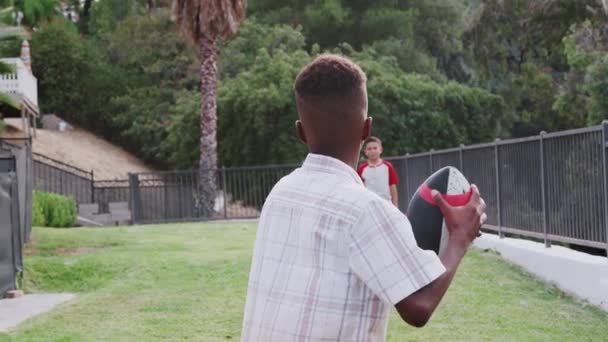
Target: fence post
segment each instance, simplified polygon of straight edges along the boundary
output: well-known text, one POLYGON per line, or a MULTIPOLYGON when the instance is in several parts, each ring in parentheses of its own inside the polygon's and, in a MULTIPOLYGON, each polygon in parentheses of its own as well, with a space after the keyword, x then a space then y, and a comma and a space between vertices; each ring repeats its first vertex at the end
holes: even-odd
POLYGON ((139 179, 138 174, 129 173, 128 175, 129 181, 130 195, 131 209, 132 223, 135 224, 139 223, 141 214, 140 212, 141 208, 141 200, 139 192, 139 179))
POLYGON ((223 201, 224 215, 225 219, 228 219, 227 208, 227 192, 226 169, 223 165, 221 169, 222 175, 222 181, 223 201))
POLYGON ((460 144, 459 153, 459 166, 460 172, 464 174, 464 163, 463 158, 464 144, 460 144))
POLYGON ((547 195, 546 174, 545 158, 544 141, 545 131, 540 131, 540 167, 541 189, 542 210, 543 216, 542 222, 543 228, 543 236, 545 247, 547 248, 551 247, 551 243, 548 237, 548 212, 546 200, 547 195))
POLYGON ((433 161, 432 157, 433 155, 434 149, 430 149, 429 156, 430 173, 433 173, 433 161))
MULTIPOLYGON (((409 152, 405 154, 404 166, 405 170, 405 190, 407 198, 406 201, 409 201, 410 196, 409 189, 409 181, 408 183, 409 177, 408 161, 410 154, 409 152)), ((405 202, 408 204, 409 204, 409 202, 405 202)), ((407 210, 407 206, 406 204, 406 208, 407 210)))
POLYGON ((59 189, 60 187, 59 193, 63 195, 65 195, 64 188, 63 171, 60 171, 59 174, 59 189))
POLYGON ((500 175, 499 150, 498 143, 501 139, 497 138, 494 143, 495 157, 496 190, 497 200, 497 220, 499 236, 500 238, 504 238, 504 234, 502 230, 502 221, 501 204, 500 179, 500 175))
POLYGON ((608 120, 604 120, 602 123, 602 148, 603 170, 603 183, 604 215, 605 234, 606 252, 608 257, 608 169, 608 157, 607 153, 608 143, 608 120))
POLYGON ((91 203, 95 203, 95 192, 94 175, 94 170, 92 169, 90 173, 91 181, 91 203))

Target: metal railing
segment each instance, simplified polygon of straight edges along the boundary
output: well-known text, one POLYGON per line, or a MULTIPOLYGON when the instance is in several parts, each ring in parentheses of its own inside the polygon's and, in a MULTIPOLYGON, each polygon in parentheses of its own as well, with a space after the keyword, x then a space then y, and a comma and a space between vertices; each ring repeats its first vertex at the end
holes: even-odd
POLYGON ((257 218, 267 195, 278 180, 296 168, 298 165, 276 165, 272 166, 223 168, 211 171, 216 181, 216 196, 212 200, 214 209, 211 215, 204 213, 201 201, 207 200, 199 196, 198 170, 144 173, 130 174, 130 205, 134 223, 155 223, 223 219, 240 219, 257 218))
POLYGON ((540 135, 520 139, 500 140, 490 143, 467 146, 445 150, 428 152, 386 159, 392 160, 402 179, 399 189, 400 197, 400 209, 405 212, 409 200, 423 181, 434 172, 445 166, 458 167, 470 181, 478 186, 488 206, 488 220, 485 228, 496 231, 502 236, 507 233, 541 239, 548 246, 553 242, 569 243, 608 250, 608 199, 606 152, 608 132, 608 123, 599 126, 540 135))
POLYGON ((129 202, 130 195, 128 179, 118 180, 95 180, 93 170, 87 171, 54 159, 49 158, 39 154, 34 154, 34 189, 39 191, 50 192, 73 197, 78 204, 98 203, 99 207, 99 213, 108 213, 110 202, 129 202))
MULTIPOLYGON (((599 126, 494 142, 388 158, 396 167, 401 179, 399 186, 400 209, 405 212, 409 200, 423 181, 435 171, 445 166, 458 167, 471 182, 477 184, 488 206, 488 219, 486 228, 497 232, 502 236, 509 233, 541 239, 548 247, 553 241, 608 249, 608 194, 606 145, 608 141, 608 122, 599 126)), ((99 203, 103 213, 110 202, 129 202, 134 223, 155 223, 223 219, 257 218, 267 195, 276 182, 300 165, 276 165, 252 167, 235 167, 212 170, 216 183, 213 214, 209 215, 202 210, 201 201, 208 200, 199 197, 198 170, 143 173, 130 174, 128 180, 110 181, 95 181, 92 173, 35 154, 34 159, 34 184, 36 189, 74 196, 79 203, 99 203)))
POLYGON ((110 213, 109 209, 110 203, 117 202, 125 202, 130 204, 130 191, 128 178, 123 180, 95 180, 93 183, 93 203, 99 204, 99 213, 110 213))
MULTIPOLYGON (((608 133, 608 123, 599 126, 528 137, 460 147, 388 158, 396 168, 401 180, 398 186, 401 210, 405 212, 409 201, 423 181, 442 167, 453 166, 461 170, 470 181, 478 186, 487 204, 488 221, 485 228, 496 231, 502 236, 507 233, 541 239, 548 246, 553 242, 569 243, 608 250, 608 199, 606 148, 608 133)), ((214 214, 205 216, 201 213, 198 192, 197 171, 183 171, 131 174, 129 182, 131 205, 134 223, 150 223, 239 218, 256 218, 270 189, 282 177, 295 169, 298 165, 225 168, 213 170, 217 189, 214 214)))
POLYGON ((86 171, 54 159, 49 158, 39 154, 34 154, 33 158, 34 165, 33 169, 34 173, 34 189, 39 191, 50 192, 73 197, 79 203, 93 203, 95 200, 94 175, 93 171, 86 171))

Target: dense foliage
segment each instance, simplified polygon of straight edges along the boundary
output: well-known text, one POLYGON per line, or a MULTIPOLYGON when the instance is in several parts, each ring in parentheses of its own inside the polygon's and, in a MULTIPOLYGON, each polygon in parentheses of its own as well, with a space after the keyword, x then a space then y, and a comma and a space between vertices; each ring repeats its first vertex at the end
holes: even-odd
MULTIPOLYGON (((608 13, 599 0, 512 0, 403 0, 349 1, 341 0, 306 1, 250 0, 247 20, 235 38, 220 45, 218 97, 218 146, 220 166, 297 162, 304 156, 305 148, 295 137, 293 123, 297 116, 292 91, 293 80, 300 67, 321 52, 340 52, 359 62, 369 77, 370 115, 374 117, 374 133, 384 139, 386 154, 393 155, 511 137, 597 124, 608 117, 608 13)), ((33 67, 39 82, 40 103, 44 112, 53 112, 112 140, 161 168, 191 168, 197 166, 200 101, 197 54, 178 33, 169 11, 170 1, 100 0, 78 7, 82 20, 76 24, 60 16, 30 14, 28 18, 38 26, 32 37, 33 67)), ((2 49, 11 53, 16 48, 8 46, 2 49)))
POLYGON ((76 203, 73 197, 68 197, 57 194, 35 191, 34 192, 32 207, 32 226, 64 228, 75 226, 77 216, 76 203))

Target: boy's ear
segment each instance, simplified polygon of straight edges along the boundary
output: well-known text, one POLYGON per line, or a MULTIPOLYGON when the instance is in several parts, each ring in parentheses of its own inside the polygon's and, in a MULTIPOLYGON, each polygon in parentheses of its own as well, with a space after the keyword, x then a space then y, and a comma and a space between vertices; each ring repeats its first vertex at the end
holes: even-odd
POLYGON ((362 138, 361 140, 363 141, 369 137, 371 136, 372 130, 372 121, 373 121, 372 117, 367 117, 364 124, 362 134, 362 138))
POLYGON ((305 144, 307 144, 307 140, 305 132, 303 128, 302 123, 299 119, 295 122, 296 128, 296 132, 299 139, 305 144))

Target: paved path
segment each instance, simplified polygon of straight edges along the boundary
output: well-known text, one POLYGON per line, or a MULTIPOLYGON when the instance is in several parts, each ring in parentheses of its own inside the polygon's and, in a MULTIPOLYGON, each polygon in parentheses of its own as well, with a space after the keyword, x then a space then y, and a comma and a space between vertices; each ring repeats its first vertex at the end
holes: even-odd
POLYGON ((497 235, 485 233, 473 243, 477 247, 485 249, 489 248, 498 252, 506 259, 522 267, 539 278, 558 287, 565 292, 585 300, 608 311, 608 257, 594 256, 559 246, 553 246, 549 248, 545 248, 544 244, 533 241, 509 238, 500 239, 497 235))
POLYGON ((10 329, 16 326, 22 322, 33 317, 48 311, 55 307, 55 306, 68 301, 75 296, 71 294, 33 294, 14 299, 4 299, 0 300, 0 332, 6 332, 10 329))

